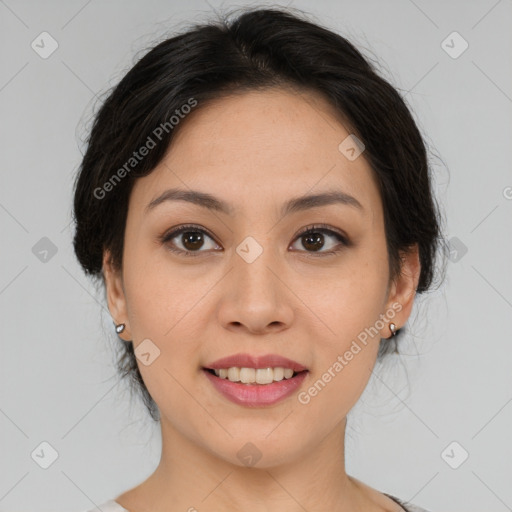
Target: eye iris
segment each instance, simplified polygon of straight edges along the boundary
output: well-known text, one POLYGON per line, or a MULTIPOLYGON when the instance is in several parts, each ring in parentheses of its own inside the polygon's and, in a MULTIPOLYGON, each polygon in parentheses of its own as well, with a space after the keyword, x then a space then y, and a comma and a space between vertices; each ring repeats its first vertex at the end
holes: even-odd
POLYGON ((204 243, 203 233, 196 231, 189 231, 182 234, 182 242, 184 246, 187 250, 193 250, 201 248, 204 243))
POLYGON ((303 245, 306 249, 317 250, 322 248, 324 244, 323 234, 316 232, 311 232, 303 236, 303 245))
MULTIPOLYGON (((186 250, 192 251, 196 251, 204 245, 204 234, 200 231, 185 231, 181 233, 182 243, 186 250)), ((324 234, 319 231, 311 231, 302 235, 302 242, 305 249, 313 251, 317 251, 324 246, 324 234)))

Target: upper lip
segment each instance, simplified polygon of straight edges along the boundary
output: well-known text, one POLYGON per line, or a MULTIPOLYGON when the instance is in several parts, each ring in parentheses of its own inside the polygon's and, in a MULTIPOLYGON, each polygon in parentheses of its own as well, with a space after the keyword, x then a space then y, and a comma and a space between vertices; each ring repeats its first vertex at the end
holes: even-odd
POLYGON ((240 367, 260 369, 262 368, 277 367, 289 368, 297 372, 299 372, 308 369, 306 367, 297 362, 282 356, 276 354, 254 355, 239 353, 219 359, 207 364, 204 368, 211 369, 226 369, 232 367, 240 367))

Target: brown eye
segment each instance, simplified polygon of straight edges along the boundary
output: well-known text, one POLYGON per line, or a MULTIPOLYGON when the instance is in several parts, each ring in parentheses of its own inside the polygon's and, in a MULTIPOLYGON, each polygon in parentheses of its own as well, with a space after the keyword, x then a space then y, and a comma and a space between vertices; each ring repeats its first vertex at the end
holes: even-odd
POLYGON ((318 231, 316 232, 309 232, 306 234, 302 235, 302 243, 304 247, 308 250, 316 251, 320 249, 324 246, 324 235, 318 231))
MULTIPOLYGON (((167 246, 169 250, 178 254, 186 256, 198 256, 222 249, 204 229, 191 225, 183 225, 165 234, 161 238, 161 242, 167 246)), ((348 239, 340 233, 322 226, 313 226, 306 229, 297 236, 295 240, 300 241, 302 246, 298 248, 298 252, 315 253, 319 255, 331 255, 336 253, 345 247, 350 246, 348 239)))
POLYGON ((204 240, 203 233, 198 231, 189 231, 181 233, 181 241, 183 246, 188 250, 194 251, 201 248, 204 244, 204 240))
POLYGON ((166 244, 171 251, 187 256, 198 256, 213 249, 217 250, 220 249, 211 236, 202 229, 194 226, 182 226, 164 235, 161 239, 162 243, 166 244), (200 250, 205 248, 205 250, 200 250))
MULTIPOLYGON (((323 255, 336 253, 344 247, 350 245, 346 237, 337 232, 327 228, 319 226, 315 226, 304 229, 304 231, 297 236, 296 240, 301 241, 302 248, 307 252, 317 253, 323 255), (339 243, 333 242, 333 239, 338 242, 339 243), (321 250, 325 248, 326 250, 321 250)), ((298 250, 301 250, 300 246, 298 250)))

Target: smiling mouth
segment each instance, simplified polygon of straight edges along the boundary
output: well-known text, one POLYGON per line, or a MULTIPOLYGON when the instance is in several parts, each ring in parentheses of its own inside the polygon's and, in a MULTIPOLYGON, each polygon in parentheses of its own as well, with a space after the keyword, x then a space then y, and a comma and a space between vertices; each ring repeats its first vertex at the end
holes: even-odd
POLYGON ((231 368, 219 369, 204 368, 202 369, 220 379, 227 380, 234 383, 249 385, 266 385, 295 378, 298 375, 308 372, 308 370, 297 372, 289 368, 279 367, 254 369, 256 368, 236 367, 229 367, 231 368))

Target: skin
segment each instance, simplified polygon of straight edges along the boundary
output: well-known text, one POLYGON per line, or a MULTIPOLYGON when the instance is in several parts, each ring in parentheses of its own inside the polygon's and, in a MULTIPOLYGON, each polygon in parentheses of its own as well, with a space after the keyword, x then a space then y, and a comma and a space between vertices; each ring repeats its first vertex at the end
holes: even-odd
POLYGON ((162 453, 158 467, 147 480, 115 499, 130 512, 247 510, 254 511, 396 511, 402 509, 389 498, 345 473, 344 448, 346 416, 366 387, 376 360, 380 338, 390 338, 389 321, 364 347, 308 404, 299 403, 296 393, 273 406, 250 408, 231 403, 216 391, 200 369, 211 361, 239 352, 283 355, 306 366, 310 371, 298 392, 306 390, 349 348, 358 335, 398 303, 402 306, 391 321, 401 328, 411 313, 420 270, 417 246, 403 254, 402 274, 390 282, 381 198, 364 154, 350 162, 337 148, 349 133, 328 103, 317 94, 279 89, 236 94, 199 108, 185 119, 165 158, 151 174, 136 181, 129 202, 122 269, 118 272, 110 263, 108 250, 104 255, 104 275, 109 309, 116 323, 126 323, 123 339, 132 340, 135 348, 148 337, 161 353, 149 366, 137 362, 144 380, 161 413, 162 453), (363 205, 363 211, 339 203, 279 216, 280 207, 288 199, 335 189, 349 193, 363 205), (146 213, 145 207, 165 190, 175 188, 205 191, 232 205, 231 216, 182 201, 166 201, 146 213), (173 227, 191 223, 210 231, 195 258, 172 253, 169 247, 194 249, 181 234, 164 243, 159 238, 173 227), (345 233, 353 245, 345 247, 331 234, 323 234, 324 247, 315 252, 298 232, 319 222, 345 233), (251 264, 240 257, 235 249, 249 235, 261 245, 263 253, 251 264), (248 441, 254 444, 262 455, 255 467, 245 467, 236 454, 248 441), (340 252, 325 256, 318 254, 340 246, 340 252))

